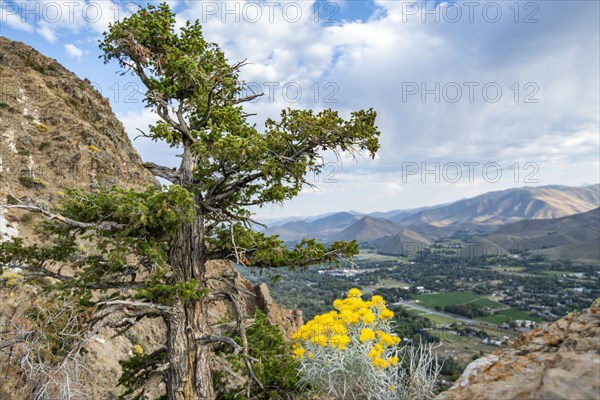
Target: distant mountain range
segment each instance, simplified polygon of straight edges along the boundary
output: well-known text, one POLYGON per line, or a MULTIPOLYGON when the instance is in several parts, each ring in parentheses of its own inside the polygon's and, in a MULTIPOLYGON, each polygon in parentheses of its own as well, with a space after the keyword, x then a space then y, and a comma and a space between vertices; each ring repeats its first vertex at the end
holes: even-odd
POLYGON ((518 221, 524 219, 539 219, 558 218, 588 211, 599 206, 600 198, 600 184, 583 187, 548 186, 540 187, 526 187, 486 193, 476 197, 455 202, 449 205, 421 211, 408 215, 399 215, 391 218, 392 221, 399 222, 412 226, 417 226, 421 224, 428 224, 439 227, 445 227, 455 224, 465 224, 498 225, 518 221))
MULTIPOLYGON (((580 217, 564 218, 588 212, 600 207, 600 184, 583 187, 552 186, 516 188, 486 193, 475 197, 437 206, 408 210, 397 210, 364 214, 352 211, 335 213, 316 218, 307 218, 288 222, 268 228, 265 233, 279 235, 285 242, 296 242, 306 237, 315 238, 322 241, 355 240, 361 244, 377 248, 380 253, 403 255, 408 248, 421 248, 429 246, 436 240, 453 234, 458 231, 464 231, 471 235, 476 235, 486 241, 498 242, 503 249, 510 242, 533 238, 540 243, 540 252, 555 257, 571 254, 577 246, 589 247, 596 237, 599 227, 593 212, 580 217), (554 230, 560 233, 546 234, 554 230)), ((593 258, 595 253, 586 251, 586 258, 593 258)))
POLYGON ((524 220, 514 223, 506 224, 490 234, 477 238, 477 247, 471 245, 465 249, 464 254, 481 255, 487 245, 488 251, 496 252, 500 250, 504 255, 515 250, 527 251, 531 254, 543 255, 555 259, 561 258, 575 261, 596 262, 600 261, 600 207, 590 211, 566 217, 550 219, 524 220))

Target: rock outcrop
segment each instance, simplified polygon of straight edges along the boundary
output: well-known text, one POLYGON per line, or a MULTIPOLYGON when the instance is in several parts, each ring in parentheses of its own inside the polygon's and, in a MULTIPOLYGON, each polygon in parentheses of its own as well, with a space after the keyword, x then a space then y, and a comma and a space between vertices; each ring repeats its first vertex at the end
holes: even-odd
POLYGON ((477 400, 541 399, 588 400, 600 399, 600 301, 596 300, 590 308, 580 313, 574 313, 555 322, 542 326, 531 332, 524 335, 509 348, 495 352, 472 362, 452 388, 436 397, 437 400, 460 400, 464 399, 477 400))
MULTIPOLYGON (((243 298, 246 311, 250 316, 257 308, 265 313, 270 323, 281 328, 286 337, 290 338, 300 327, 303 323, 302 311, 298 310, 292 310, 284 308, 278 305, 271 296, 268 286, 263 283, 255 285, 242 276, 233 266, 232 262, 220 261, 213 261, 208 263, 207 267, 208 275, 227 279, 229 283, 218 281, 210 285, 214 291, 234 284, 240 292, 244 294, 243 298)), ((211 319, 211 323, 215 323, 221 319, 226 315, 228 311, 226 303, 221 303, 217 302, 209 311, 209 316, 211 319)))
MULTIPOLYGON (((93 88, 89 80, 81 79, 54 60, 46 57, 28 45, 0 37, 0 198, 4 204, 10 196, 45 206, 55 204, 65 188, 93 189, 117 184, 126 187, 140 188, 158 183, 142 165, 142 160, 132 145, 122 125, 112 111, 108 100, 93 88)), ((32 218, 31 214, 16 210, 0 210, 0 239, 14 236, 21 232, 21 237, 31 238, 33 232, 23 220, 32 218)))

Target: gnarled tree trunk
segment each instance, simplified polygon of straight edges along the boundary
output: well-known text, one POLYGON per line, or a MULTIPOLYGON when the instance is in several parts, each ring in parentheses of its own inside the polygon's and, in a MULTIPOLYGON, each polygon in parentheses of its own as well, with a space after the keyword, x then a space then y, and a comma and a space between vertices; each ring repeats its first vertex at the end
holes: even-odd
POLYGON ((167 357, 170 364, 167 380, 167 395, 169 400, 211 400, 215 398, 210 367, 210 351, 207 345, 200 342, 197 338, 206 331, 202 326, 206 324, 201 301, 194 300, 182 305, 175 306, 172 314, 167 322, 167 333, 168 337, 167 350, 167 357))
MULTIPOLYGON (((171 315, 167 321, 167 359, 170 363, 167 378, 167 396, 169 400, 211 400, 215 398, 210 367, 211 353, 208 344, 204 344, 198 339, 209 332, 209 326, 207 318, 206 305, 200 300, 190 300, 183 304, 176 304, 171 315)), ((200 288, 205 286, 205 269, 203 236, 204 230, 202 217, 198 216, 191 224, 185 224, 176 235, 172 244, 170 256, 170 264, 174 269, 177 282, 193 280, 198 280, 200 288)))

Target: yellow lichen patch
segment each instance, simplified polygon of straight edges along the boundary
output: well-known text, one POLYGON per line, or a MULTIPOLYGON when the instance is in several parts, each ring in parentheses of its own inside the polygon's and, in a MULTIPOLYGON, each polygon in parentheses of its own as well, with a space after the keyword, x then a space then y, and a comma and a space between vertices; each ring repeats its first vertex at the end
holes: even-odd
POLYGON ((4 284, 8 287, 10 287, 15 286, 19 284, 23 281, 23 277, 18 273, 13 270, 4 270, 0 275, 0 281, 5 283, 4 284))

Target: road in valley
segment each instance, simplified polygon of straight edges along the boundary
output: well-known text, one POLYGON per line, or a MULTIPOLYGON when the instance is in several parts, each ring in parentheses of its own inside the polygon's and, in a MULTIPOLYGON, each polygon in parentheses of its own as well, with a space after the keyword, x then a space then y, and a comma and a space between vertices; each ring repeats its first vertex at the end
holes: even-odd
POLYGON ((481 321, 475 320, 464 317, 458 316, 435 310, 422 306, 421 306, 416 303, 412 301, 399 301, 391 304, 394 305, 398 305, 414 309, 420 311, 424 312, 459 321, 464 323, 473 324, 485 324, 481 321))

